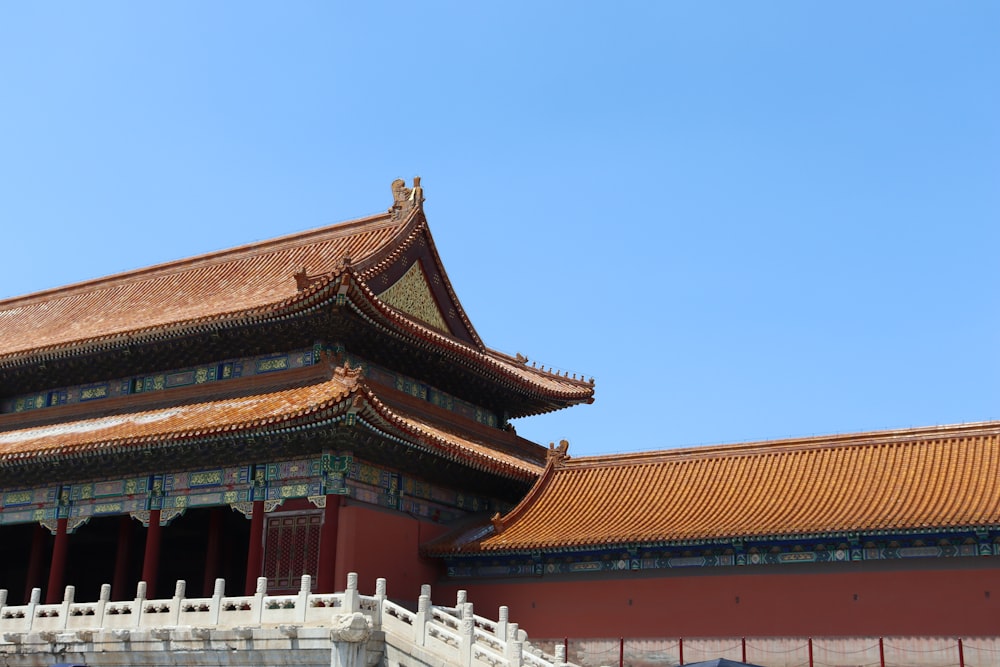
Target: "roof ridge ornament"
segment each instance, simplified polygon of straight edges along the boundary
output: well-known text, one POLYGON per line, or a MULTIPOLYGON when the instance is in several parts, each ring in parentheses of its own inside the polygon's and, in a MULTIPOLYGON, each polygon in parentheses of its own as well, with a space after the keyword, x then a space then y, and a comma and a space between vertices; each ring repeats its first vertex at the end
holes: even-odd
POLYGON ((298 291, 303 291, 309 288, 329 275, 328 273, 309 275, 305 266, 303 266, 299 271, 293 274, 298 291))
POLYGON ((346 385, 351 388, 356 385, 358 380, 363 374, 363 368, 359 366, 352 368, 350 364, 349 360, 345 360, 344 365, 335 367, 333 371, 334 375, 346 385))
POLYGON ((424 200, 420 176, 415 176, 413 180, 413 188, 407 188, 406 183, 404 179, 397 179, 392 182, 391 187, 394 201, 392 206, 388 212, 392 215, 392 219, 396 220, 400 219, 413 208, 421 206, 424 200))
POLYGON ((569 458, 568 452, 569 442, 564 439, 559 442, 558 448, 554 443, 549 443, 549 448, 547 452, 547 463, 552 463, 557 465, 569 458))

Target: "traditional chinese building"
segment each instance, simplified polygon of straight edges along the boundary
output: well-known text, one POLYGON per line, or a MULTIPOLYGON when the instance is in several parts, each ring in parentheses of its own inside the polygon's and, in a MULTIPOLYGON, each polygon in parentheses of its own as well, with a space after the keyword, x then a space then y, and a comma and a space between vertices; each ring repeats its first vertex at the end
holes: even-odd
POLYGON ((537 636, 561 637, 766 636, 994 636, 998 634, 1000 574, 1000 422, 994 422, 620 455, 569 458, 563 449, 552 449, 545 471, 517 508, 467 531, 446 535, 424 548, 447 562, 449 578, 487 604, 504 604, 537 636))
POLYGON ((396 181, 393 206, 382 215, 0 302, 0 585, 14 599, 39 586, 52 601, 72 582, 80 599, 96 599, 100 584, 110 581, 114 598, 129 597, 140 579, 150 584, 150 598, 184 578, 193 594, 209 592, 217 576, 250 593, 258 576, 267 576, 269 591, 294 591, 302 574, 312 574, 317 592, 343 588, 347 571, 359 572, 363 588, 386 576, 400 598, 414 599, 421 583, 435 582, 436 597, 462 587, 481 609, 503 604, 536 637, 623 637, 787 635, 996 635, 1000 609, 1000 422, 609 456, 571 458, 566 443, 546 448, 518 437, 508 420, 592 401, 593 381, 548 372, 485 346, 461 307, 428 232, 418 179, 411 189, 396 181))
POLYGON ((101 583, 112 583, 114 597, 131 596, 139 579, 165 592, 180 578, 209 593, 216 576, 252 591, 258 576, 267 576, 270 591, 296 590, 301 574, 311 574, 319 591, 343 588, 347 571, 359 572, 365 587, 386 576, 415 599, 420 584, 437 577, 436 567, 418 557, 418 546, 455 521, 474 513, 504 511, 518 502, 544 469, 545 449, 518 437, 507 420, 592 401, 592 381, 553 374, 484 346, 452 289, 428 229, 418 179, 411 190, 400 180, 393 184, 394 204, 386 214, 0 302, 0 587, 10 590, 10 602, 40 586, 49 600, 61 599, 63 583, 75 584, 82 600, 97 595, 101 583))

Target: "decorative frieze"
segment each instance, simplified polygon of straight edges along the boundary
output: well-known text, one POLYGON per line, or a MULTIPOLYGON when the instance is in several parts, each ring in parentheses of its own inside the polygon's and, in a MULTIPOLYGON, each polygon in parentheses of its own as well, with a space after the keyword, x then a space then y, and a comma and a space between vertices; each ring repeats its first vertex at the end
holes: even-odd
POLYGON ((121 378, 98 383, 58 388, 32 394, 12 397, 0 402, 0 413, 23 412, 61 405, 87 402, 96 400, 202 384, 298 368, 315 364, 319 358, 316 350, 311 348, 291 351, 286 353, 226 360, 222 362, 146 375, 121 378))
POLYGON ((859 547, 846 543, 832 546, 795 543, 759 544, 740 554, 743 544, 708 546, 693 553, 690 549, 647 551, 629 553, 615 552, 560 552, 548 554, 521 554, 500 558, 493 556, 446 557, 448 577, 459 578, 513 577, 657 570, 687 568, 730 567, 893 560, 915 558, 939 558, 1000 556, 1000 534, 984 533, 974 535, 968 534, 901 536, 895 539, 880 537, 876 540, 863 540, 867 546, 859 547))
POLYGON ((147 524, 150 509, 160 509, 162 524, 190 508, 229 506, 250 516, 253 500, 264 500, 268 513, 291 498, 308 498, 319 508, 329 494, 348 496, 359 502, 406 512, 433 521, 445 522, 491 507, 491 501, 485 497, 459 492, 358 460, 350 452, 327 452, 316 458, 281 461, 254 466, 248 465, 204 470, 182 471, 126 479, 91 481, 62 486, 33 489, 0 489, 0 525, 48 521, 66 518, 72 521, 85 521, 91 517, 129 514, 147 524))

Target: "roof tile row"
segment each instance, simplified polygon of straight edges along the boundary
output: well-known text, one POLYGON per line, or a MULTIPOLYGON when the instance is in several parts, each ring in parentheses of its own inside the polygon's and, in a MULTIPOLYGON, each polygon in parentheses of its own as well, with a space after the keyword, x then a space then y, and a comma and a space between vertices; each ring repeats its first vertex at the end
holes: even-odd
POLYGON ((627 455, 569 459, 548 470, 522 504, 498 522, 499 531, 474 544, 442 543, 434 551, 493 551, 546 549, 616 544, 706 542, 739 539, 1000 526, 1000 422, 929 429, 863 434, 854 437, 775 442, 627 455))

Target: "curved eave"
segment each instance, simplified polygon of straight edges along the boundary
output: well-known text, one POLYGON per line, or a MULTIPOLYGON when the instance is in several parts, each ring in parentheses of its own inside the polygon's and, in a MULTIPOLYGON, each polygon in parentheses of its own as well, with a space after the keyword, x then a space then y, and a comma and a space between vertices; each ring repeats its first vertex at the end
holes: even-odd
POLYGON ((349 395, 297 410, 288 414, 252 420, 239 424, 226 424, 218 426, 179 430, 142 436, 113 438, 76 444, 59 445, 38 450, 0 454, 0 468, 15 468, 26 463, 60 461, 88 456, 117 454, 136 451, 168 448, 222 440, 242 439, 271 436, 297 432, 329 425, 340 421, 346 413, 350 402, 349 395))
POLYGON ((498 383, 510 390, 539 401, 556 401, 565 405, 551 405, 532 413, 513 415, 518 417, 558 410, 566 405, 593 402, 593 383, 568 379, 558 375, 532 369, 515 370, 515 365, 500 361, 492 351, 482 352, 464 342, 444 334, 405 315, 381 301, 365 283, 351 279, 346 304, 360 317, 379 330, 427 349, 433 350, 498 383), (558 383, 559 389, 544 386, 543 382, 558 383), (532 376, 539 378, 533 381, 532 376))
POLYGON ((278 321, 309 314, 318 310, 329 303, 329 286, 336 276, 328 276, 290 298, 262 306, 207 316, 179 322, 168 326, 142 327, 58 345, 40 348, 23 353, 12 353, 0 357, 0 369, 37 364, 52 360, 89 355, 134 346, 166 341, 177 338, 272 321, 278 321))
MULTIPOLYGON (((0 453, 0 469, 15 470, 20 466, 152 450, 162 451, 166 449, 223 441, 263 438, 302 433, 336 424, 353 413, 360 425, 404 446, 458 463, 474 469, 521 482, 532 482, 541 470, 539 465, 498 450, 491 450, 489 443, 477 442, 455 434, 447 434, 386 406, 369 387, 355 380, 345 384, 333 384, 328 391, 336 393, 326 399, 244 421, 200 425, 190 428, 169 428, 141 435, 132 435, 90 440, 65 435, 65 443, 38 445, 34 448, 0 453)), ((266 396, 278 397, 287 395, 290 402, 298 389, 293 388, 269 394, 253 395, 153 410, 125 417, 114 427, 126 429, 135 418, 157 421, 154 417, 171 412, 195 411, 212 404, 223 412, 228 406, 252 405, 256 399, 266 396)), ((107 418, 74 422, 81 433, 89 432, 88 426, 107 418)), ((28 442, 36 441, 43 443, 47 436, 23 437, 28 442)), ((49 427, 36 427, 40 434, 49 427)))
POLYGON ((370 391, 365 390, 365 399, 368 410, 359 412, 359 420, 362 425, 382 436, 423 452, 439 456, 468 467, 523 482, 533 482, 541 473, 541 467, 536 464, 502 452, 491 452, 488 443, 461 443, 459 435, 451 438, 444 434, 390 409, 370 391))

